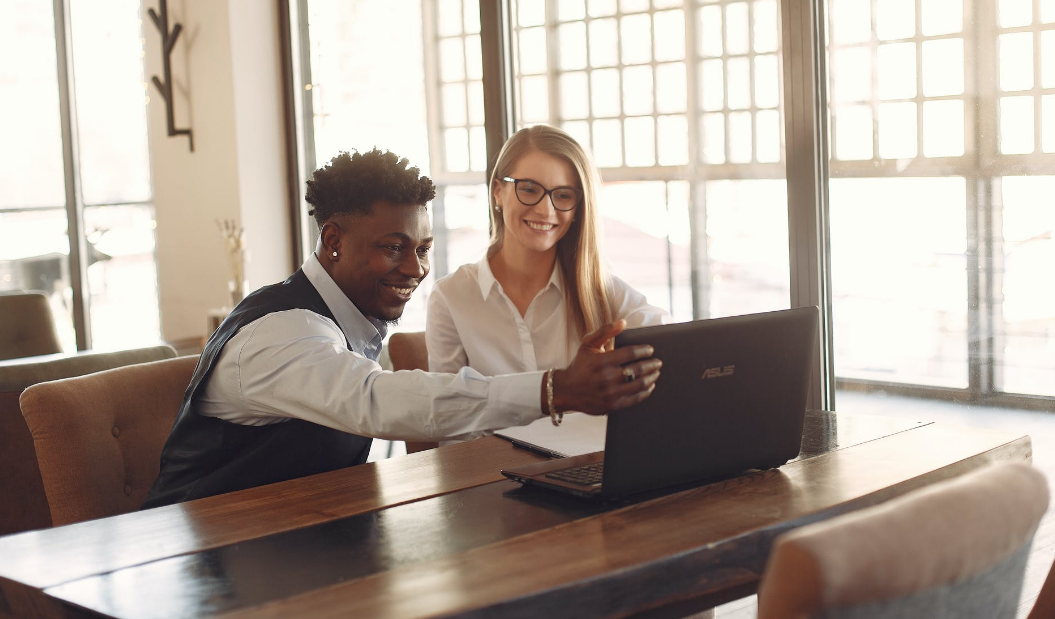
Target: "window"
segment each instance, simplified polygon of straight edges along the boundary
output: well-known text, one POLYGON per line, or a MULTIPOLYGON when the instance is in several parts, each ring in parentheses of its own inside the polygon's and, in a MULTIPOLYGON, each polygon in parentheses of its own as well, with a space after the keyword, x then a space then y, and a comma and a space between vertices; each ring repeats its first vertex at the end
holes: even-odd
POLYGON ((635 249, 606 252, 612 271, 680 319, 728 315, 788 307, 787 191, 783 180, 777 1, 769 0, 722 2, 562 2, 554 5, 540 0, 515 0, 512 7, 516 119, 519 127, 541 122, 561 126, 592 151, 605 183, 600 200, 607 246, 635 249))
POLYGON ((85 0, 71 0, 67 12, 54 13, 52 4, 19 0, 0 7, 0 46, 3 57, 20 59, 0 65, 0 197, 0 291, 41 290, 49 294, 64 348, 120 349, 153 343, 159 339, 152 196, 146 138, 146 87, 143 76, 140 7, 138 0, 124 0, 99 6, 85 0), (73 127, 73 133, 64 137, 62 126, 73 127), (61 38, 56 46, 56 23, 61 38))
POLYGON ((873 388, 892 383, 954 389, 973 399, 1005 393, 1053 395, 1053 386, 1039 377, 1055 369, 1051 353, 1055 331, 1055 306, 1038 291, 1043 269, 1052 259, 1050 202, 1043 192, 1052 188, 1050 175, 1055 144, 1045 142, 1044 128, 1055 127, 1055 111, 1044 110, 1055 81, 1044 77, 1055 65, 1043 55, 1055 32, 1052 15, 1034 14, 1031 0, 974 1, 828 0, 831 135, 830 192, 834 332, 837 376, 873 388))
MULTIPOLYGON (((1051 196, 1055 180, 1055 10, 1030 0, 826 0, 817 33, 800 21, 782 22, 780 0, 504 0, 498 4, 508 29, 509 84, 485 81, 481 61, 503 50, 482 50, 479 0, 403 1, 397 26, 370 12, 370 33, 334 30, 334 20, 311 30, 311 39, 324 35, 335 49, 351 49, 377 35, 392 41, 420 27, 420 40, 398 39, 402 68, 383 68, 388 60, 373 58, 378 71, 408 76, 405 93, 385 99, 416 98, 415 136, 408 146, 428 147, 419 163, 441 187, 433 209, 437 246, 433 273, 440 275, 482 256, 487 244, 486 131, 504 131, 482 114, 485 94, 509 91, 515 128, 543 122, 562 127, 592 151, 604 181, 601 203, 610 269, 682 320, 784 308, 802 285, 797 263, 815 262, 788 228, 789 212, 785 117, 801 119, 810 99, 786 96, 783 72, 802 68, 781 39, 786 31, 824 55, 829 158, 820 173, 829 207, 816 207, 829 247, 821 239, 822 277, 830 276, 834 362, 839 383, 846 387, 893 389, 964 400, 994 399, 1013 405, 1050 407, 1055 354, 1055 304, 1041 278, 1055 256, 1051 196)), ((341 113, 384 124, 387 111, 347 103, 322 107, 329 121, 341 113)), ((348 72, 312 79, 313 95, 339 81, 353 89, 362 77, 348 72)), ((408 310, 408 329, 423 325, 422 305, 408 310)), ((302 6, 346 6, 342 3, 301 0, 302 6)))

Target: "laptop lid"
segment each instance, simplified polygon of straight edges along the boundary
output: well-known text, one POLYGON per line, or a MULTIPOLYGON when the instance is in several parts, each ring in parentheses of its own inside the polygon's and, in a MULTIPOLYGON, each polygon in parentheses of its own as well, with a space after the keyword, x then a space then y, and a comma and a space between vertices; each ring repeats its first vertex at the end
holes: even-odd
POLYGON ((816 349, 819 315, 816 306, 787 310, 626 330, 616 338, 616 345, 651 344, 664 364, 654 393, 644 402, 608 415, 605 452, 544 462, 502 471, 504 475, 519 482, 591 498, 611 498, 711 478, 726 476, 750 469, 777 467, 799 454, 810 378, 816 349), (604 461, 601 484, 583 487, 555 478, 565 469, 604 461))
POLYGON ((664 364, 653 395, 641 403, 608 415, 602 495, 617 496, 751 469, 776 467, 797 456, 800 448, 809 383, 818 339, 819 308, 810 307, 627 330, 616 338, 616 345, 650 344, 664 364))

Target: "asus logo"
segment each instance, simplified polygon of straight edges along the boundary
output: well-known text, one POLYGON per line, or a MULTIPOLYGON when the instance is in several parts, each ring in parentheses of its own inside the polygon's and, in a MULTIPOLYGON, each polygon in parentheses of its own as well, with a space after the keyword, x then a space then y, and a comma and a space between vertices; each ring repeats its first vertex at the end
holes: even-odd
POLYGON ((700 379, 709 379, 727 377, 733 375, 735 370, 735 365, 729 365, 729 366, 709 368, 704 371, 700 379))

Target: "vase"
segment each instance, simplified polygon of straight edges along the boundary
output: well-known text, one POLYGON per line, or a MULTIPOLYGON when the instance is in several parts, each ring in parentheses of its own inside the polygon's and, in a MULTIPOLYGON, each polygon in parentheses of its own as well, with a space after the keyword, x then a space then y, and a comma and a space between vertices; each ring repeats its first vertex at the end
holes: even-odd
POLYGON ((248 289, 248 284, 247 280, 228 280, 228 286, 232 308, 238 305, 246 296, 248 289))

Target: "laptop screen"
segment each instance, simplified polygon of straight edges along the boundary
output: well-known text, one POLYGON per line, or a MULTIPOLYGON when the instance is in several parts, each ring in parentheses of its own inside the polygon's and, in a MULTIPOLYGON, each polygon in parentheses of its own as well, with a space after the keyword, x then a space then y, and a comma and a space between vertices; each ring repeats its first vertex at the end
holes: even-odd
POLYGON ((795 309, 627 330, 616 338, 617 346, 645 343, 654 346, 655 356, 665 363, 655 390, 646 401, 609 415, 606 440, 603 491, 607 495, 620 495, 705 478, 732 474, 748 469, 778 466, 797 455, 800 445, 811 369, 815 364, 818 336, 819 309, 814 306, 795 309))

